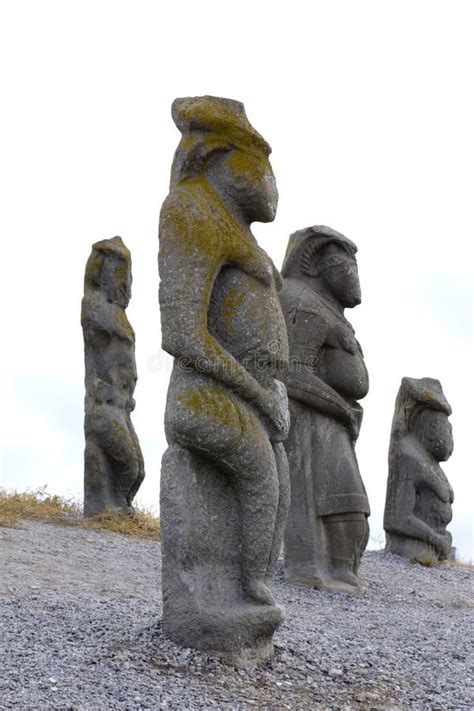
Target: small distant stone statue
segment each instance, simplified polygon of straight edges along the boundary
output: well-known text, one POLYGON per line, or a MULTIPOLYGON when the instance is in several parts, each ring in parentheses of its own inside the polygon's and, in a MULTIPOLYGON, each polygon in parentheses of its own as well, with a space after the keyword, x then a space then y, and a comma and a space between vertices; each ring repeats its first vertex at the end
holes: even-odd
POLYGON ((340 591, 355 595, 365 590, 358 576, 359 561, 368 541, 369 504, 359 470, 354 447, 362 419, 362 409, 358 401, 368 393, 368 377, 361 349, 350 324, 344 316, 344 309, 358 305, 361 300, 355 245, 341 234, 325 226, 314 226, 295 232, 290 238, 282 270, 284 282, 280 297, 288 329, 290 360, 286 381, 290 403, 291 429, 285 444, 289 462, 291 485, 291 504, 285 535, 285 580, 329 591, 340 591))
POLYGON ((452 429, 448 417, 452 411, 438 380, 427 378, 416 379, 405 377, 402 381, 397 398, 392 426, 389 453, 389 471, 384 519, 384 526, 386 533, 386 551, 423 563, 441 561, 450 557, 452 538, 446 528, 452 517, 453 491, 439 463, 448 459, 453 451, 452 429))
POLYGON ((110 508, 130 512, 133 500, 144 478, 144 463, 138 439, 129 415, 136 405, 133 396, 137 378, 135 358, 135 335, 125 313, 131 294, 131 255, 119 236, 94 244, 86 266, 81 314, 85 351, 85 434, 84 513, 86 517, 96 515, 110 508))
POLYGON ((280 609, 275 605, 269 585, 281 546, 289 499, 288 465, 283 444, 289 425, 286 387, 275 377, 288 360, 287 334, 277 292, 281 285, 279 273, 250 231, 251 222, 274 220, 278 193, 269 160, 270 147, 249 123, 241 102, 208 96, 174 100, 171 115, 183 135, 173 161, 170 192, 161 210, 159 262, 162 345, 174 358, 165 416, 165 429, 169 447, 163 457, 161 480, 161 517, 163 569, 163 618, 165 634, 178 643, 213 652, 237 664, 266 658, 273 653, 272 634, 283 618, 280 609))

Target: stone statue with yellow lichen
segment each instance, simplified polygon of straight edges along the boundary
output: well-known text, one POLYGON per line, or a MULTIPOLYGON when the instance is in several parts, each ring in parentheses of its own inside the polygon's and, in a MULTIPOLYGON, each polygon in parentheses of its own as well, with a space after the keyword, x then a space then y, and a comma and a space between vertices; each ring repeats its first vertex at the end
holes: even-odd
POLYGON ((94 243, 86 268, 81 314, 85 351, 85 431, 84 516, 95 516, 107 509, 116 509, 126 512, 131 512, 132 501, 144 478, 144 463, 138 439, 129 415, 136 405, 133 396, 137 378, 135 358, 135 335, 125 313, 131 294, 131 256, 120 237, 94 243))
POLYGON ((283 444, 289 425, 286 389, 275 376, 287 362, 288 346, 284 319, 279 304, 280 277, 269 257, 258 245, 250 229, 251 222, 274 220, 278 194, 269 160, 270 147, 248 122, 241 102, 208 96, 175 100, 171 115, 183 135, 173 161, 170 192, 161 209, 159 243, 160 299, 163 348, 174 357, 165 416, 165 428, 168 444, 162 463, 160 508, 162 531, 163 578, 163 619, 165 633, 177 643, 217 653, 236 664, 265 659, 273 653, 272 636, 283 617, 275 603, 269 586, 280 549, 289 502, 288 468, 283 444))

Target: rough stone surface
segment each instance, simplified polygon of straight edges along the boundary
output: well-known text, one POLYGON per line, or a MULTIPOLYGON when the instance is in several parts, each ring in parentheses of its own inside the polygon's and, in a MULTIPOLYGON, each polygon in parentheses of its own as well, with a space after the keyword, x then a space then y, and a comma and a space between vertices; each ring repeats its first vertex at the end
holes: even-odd
POLYGON ((280 568, 276 572, 273 590, 278 603, 285 608, 286 619, 274 636, 276 650, 273 659, 255 668, 236 668, 219 662, 214 655, 178 646, 162 634, 160 544, 115 534, 31 522, 16 530, 0 529, 0 709, 52 709, 78 711, 171 709, 175 710, 216 709, 224 711, 272 710, 419 710, 474 709, 473 676, 473 570, 442 565, 429 569, 384 552, 365 552, 359 574, 370 584, 364 596, 352 598, 336 593, 323 593, 285 583, 280 568), (126 559, 133 559, 133 566, 123 566, 126 559))
POLYGON ((170 192, 161 210, 159 263, 162 345, 175 359, 169 387, 165 419, 168 447, 162 462, 160 511, 162 524, 163 560, 163 621, 165 634, 180 644, 213 651, 239 663, 266 658, 272 654, 272 634, 283 618, 268 587, 281 545, 289 498, 288 466, 282 441, 287 435, 289 419, 285 386, 274 377, 287 362, 288 350, 286 330, 277 295, 281 282, 278 272, 249 230, 252 221, 273 221, 277 202, 275 181, 268 158, 270 147, 248 122, 242 103, 210 96, 175 100, 171 114, 183 135, 173 162, 170 192))
POLYGON ((137 378, 135 358, 135 335, 125 313, 131 294, 131 255, 119 236, 94 244, 86 266, 81 314, 85 352, 85 423, 84 516, 97 515, 109 507, 130 512, 133 499, 144 478, 144 464, 139 442, 130 417, 135 405, 133 396, 137 378))
POLYGON ((448 417, 452 411, 438 380, 427 378, 416 379, 404 377, 397 396, 392 427, 389 454, 389 472, 384 520, 387 551, 424 563, 434 563, 451 557, 452 538, 446 528, 452 517, 453 491, 439 463, 448 459, 453 451, 452 429, 448 417))
POLYGON ((290 360, 286 381, 290 400, 291 428, 285 444, 289 462, 291 482, 291 504, 285 536, 285 575, 287 580, 325 590, 336 590, 353 594, 365 590, 357 576, 359 561, 367 543, 369 504, 359 470, 354 448, 362 418, 362 409, 358 402, 368 392, 368 377, 361 349, 350 324, 344 316, 344 309, 356 306, 361 298, 354 243, 328 227, 314 226, 295 232, 290 238, 282 271, 284 282, 280 297, 288 329, 290 360))

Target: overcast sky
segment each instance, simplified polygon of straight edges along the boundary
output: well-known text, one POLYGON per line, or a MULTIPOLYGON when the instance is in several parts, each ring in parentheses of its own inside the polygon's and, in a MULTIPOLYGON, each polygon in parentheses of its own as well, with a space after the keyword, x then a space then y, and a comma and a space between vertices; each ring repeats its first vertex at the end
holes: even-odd
POLYGON ((468 387, 472 385, 471 314, 471 247, 473 235, 473 3, 456 0, 285 2, 250 1, 112 2, 21 2, 2 2, 0 12, 1 111, 0 122, 1 237, 4 250, 2 309, 2 486, 22 490, 47 484, 50 492, 81 497, 83 469, 83 344, 79 318, 84 268, 92 242, 120 234, 133 255, 133 297, 127 313, 136 331, 138 378, 134 422, 144 450, 147 477, 137 499, 146 506, 158 509, 160 460, 165 447, 163 413, 170 367, 169 358, 160 352, 157 258, 157 227, 160 206, 167 194, 171 160, 180 136, 169 114, 174 97, 210 94, 243 100, 250 121, 273 147, 272 161, 281 197, 275 223, 253 226, 256 237, 280 268, 290 232, 311 224, 327 224, 356 242, 364 303, 348 314, 364 350, 371 381, 358 448, 359 463, 372 506, 371 547, 381 544, 390 427, 397 390, 402 376, 439 378, 453 408, 454 454, 444 467, 455 492, 454 518, 450 527, 462 558, 472 560, 472 415, 468 387))

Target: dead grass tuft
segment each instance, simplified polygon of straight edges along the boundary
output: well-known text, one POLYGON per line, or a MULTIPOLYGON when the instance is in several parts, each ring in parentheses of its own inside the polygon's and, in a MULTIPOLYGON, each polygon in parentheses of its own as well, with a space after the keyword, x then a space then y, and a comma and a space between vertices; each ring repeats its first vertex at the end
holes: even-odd
POLYGON ((81 511, 76 503, 67 501, 58 496, 49 494, 46 490, 46 486, 35 491, 20 493, 16 492, 9 494, 0 488, 0 526, 5 527, 16 527, 21 520, 32 519, 61 522, 67 514, 77 514, 81 511))
POLYGON ((409 560, 413 564, 419 564, 425 567, 434 567, 439 565, 440 563, 439 559, 435 555, 429 556, 431 555, 427 555, 423 557, 414 556, 409 560))
POLYGON ((159 540, 160 536, 160 520, 152 515, 152 514, 142 510, 135 510, 130 514, 126 514, 119 511, 111 509, 106 511, 100 515, 85 519, 79 519, 74 522, 85 528, 110 531, 127 535, 137 536, 142 538, 159 540))
POLYGON ((37 490, 20 493, 16 492, 8 493, 0 488, 0 527, 16 528, 22 520, 40 520, 65 525, 74 525, 89 529, 108 531, 150 539, 159 540, 160 534, 160 521, 148 511, 137 509, 130 514, 114 510, 108 510, 97 516, 89 518, 82 518, 81 507, 78 502, 66 500, 56 495, 51 495, 47 491, 45 486, 37 490))
POLYGON ((460 568, 470 569, 474 569, 474 563, 470 562, 466 562, 455 560, 447 560, 446 559, 445 564, 451 567, 460 568))

